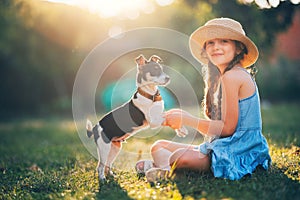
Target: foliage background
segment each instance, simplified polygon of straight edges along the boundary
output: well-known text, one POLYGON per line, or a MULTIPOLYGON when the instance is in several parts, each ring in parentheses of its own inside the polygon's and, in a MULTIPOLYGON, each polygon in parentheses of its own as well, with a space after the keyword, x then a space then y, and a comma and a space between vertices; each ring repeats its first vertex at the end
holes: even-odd
MULTIPOLYGON (((0 5, 0 78, 1 82, 0 89, 0 118, 4 120, 18 117, 60 115, 71 116, 71 99, 74 80, 81 63, 91 50, 98 44, 109 37, 109 32, 112 27, 119 27, 124 31, 140 27, 163 27, 173 29, 188 35, 199 26, 214 17, 230 17, 236 19, 242 23, 246 31, 258 46, 260 50, 260 58, 257 64, 259 70, 257 81, 260 87, 262 99, 269 102, 290 101, 299 101, 300 95, 300 71, 298 64, 299 58, 293 59, 276 54, 274 59, 274 51, 277 35, 285 31, 290 27, 297 12, 299 6, 287 1, 281 2, 278 7, 269 9, 259 9, 254 2, 246 4, 233 0, 222 1, 214 0, 178 0, 168 6, 156 6, 154 12, 150 14, 143 13, 135 20, 117 17, 105 18, 74 6, 50 3, 45 1, 23 0, 1 0, 0 5)), ((181 69, 181 61, 175 59, 169 63, 180 71, 187 73, 189 79, 199 93, 199 102, 202 98, 202 78, 190 68, 181 69)), ((103 87, 118 78, 124 72, 121 65, 125 65, 130 68, 134 66, 130 55, 125 63, 117 63, 109 70, 115 73, 107 73, 99 88, 103 87)), ((98 107, 103 108, 100 99, 98 107)), ((299 39, 295 38, 295 42, 299 39)))

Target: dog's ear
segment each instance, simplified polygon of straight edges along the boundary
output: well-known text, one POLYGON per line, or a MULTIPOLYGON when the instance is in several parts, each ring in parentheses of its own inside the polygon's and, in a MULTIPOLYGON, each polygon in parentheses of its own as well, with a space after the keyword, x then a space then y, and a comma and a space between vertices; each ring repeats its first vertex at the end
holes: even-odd
POLYGON ((162 60, 159 56, 155 55, 153 55, 150 57, 150 61, 156 62, 157 63, 162 62, 162 60))
POLYGON ((145 59, 144 54, 143 56, 142 54, 138 56, 135 60, 139 67, 140 66, 147 64, 146 63, 146 57, 145 59))

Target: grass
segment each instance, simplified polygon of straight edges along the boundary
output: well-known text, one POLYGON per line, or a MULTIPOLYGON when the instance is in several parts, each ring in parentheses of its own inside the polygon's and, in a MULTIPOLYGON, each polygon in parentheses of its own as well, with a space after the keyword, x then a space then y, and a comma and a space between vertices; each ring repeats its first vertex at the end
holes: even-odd
MULTIPOLYGON (((133 137, 124 145, 124 149, 115 163, 117 177, 111 178, 104 184, 99 184, 95 170, 97 161, 84 146, 79 137, 75 126, 72 120, 27 119, 11 122, 4 122, 0 124, 0 199, 106 199, 110 200, 137 199, 225 199, 300 199, 300 126, 298 125, 300 105, 289 105, 281 104, 263 110, 264 129, 263 131, 269 142, 271 155, 273 162, 270 170, 257 169, 251 177, 245 177, 237 181, 232 181, 214 178, 209 172, 205 174, 191 171, 179 171, 170 179, 151 185, 145 181, 145 177, 138 177, 132 167, 138 159, 150 157, 147 153, 152 142, 159 138, 174 139, 174 133, 169 129, 162 129, 158 134, 152 136, 153 132, 146 132, 150 137, 142 138, 133 137)), ((195 137, 194 143, 198 143, 202 137, 195 137)))

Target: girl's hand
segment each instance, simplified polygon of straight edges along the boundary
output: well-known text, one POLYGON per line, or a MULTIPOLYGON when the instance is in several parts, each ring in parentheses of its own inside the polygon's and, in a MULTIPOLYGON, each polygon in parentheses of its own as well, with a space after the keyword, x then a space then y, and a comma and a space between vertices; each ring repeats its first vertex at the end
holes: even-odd
POLYGON ((180 109, 172 109, 164 113, 165 123, 164 121, 163 125, 171 127, 173 129, 179 129, 183 126, 185 117, 189 115, 187 112, 180 109))

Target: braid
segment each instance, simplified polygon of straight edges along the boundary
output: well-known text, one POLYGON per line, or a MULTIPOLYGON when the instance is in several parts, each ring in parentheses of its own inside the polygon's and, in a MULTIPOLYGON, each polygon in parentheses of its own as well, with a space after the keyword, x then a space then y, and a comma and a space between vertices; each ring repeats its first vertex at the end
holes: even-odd
POLYGON ((236 48, 241 51, 239 54, 237 54, 229 64, 228 66, 224 71, 224 73, 230 70, 243 59, 245 54, 247 54, 248 51, 247 50, 246 46, 242 43, 238 41, 234 41, 236 45, 236 48))
POLYGON ((203 68, 205 84, 206 84, 205 91, 204 105, 205 115, 210 119, 216 119, 217 111, 217 106, 214 101, 215 98, 214 97, 215 94, 218 89, 219 81, 221 74, 218 68, 210 62, 209 62, 205 69, 203 68))

